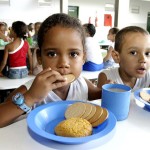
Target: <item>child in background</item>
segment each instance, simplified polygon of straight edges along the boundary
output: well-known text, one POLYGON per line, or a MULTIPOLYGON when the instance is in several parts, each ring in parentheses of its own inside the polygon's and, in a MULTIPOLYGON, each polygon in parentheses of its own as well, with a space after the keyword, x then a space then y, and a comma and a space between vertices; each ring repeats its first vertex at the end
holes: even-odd
POLYGON ((34 81, 30 81, 20 87, 11 93, 9 97, 7 98, 6 102, 0 105, 0 127, 6 126, 14 121, 26 112, 29 112, 31 108, 36 107, 39 105, 48 103, 53 101, 74 100, 81 100, 85 101, 89 100, 93 100, 101 98, 101 90, 95 86, 88 80, 80 76, 82 69, 83 64, 85 60, 85 50, 84 52, 85 39, 84 32, 81 24, 79 20, 70 16, 66 14, 60 14, 54 14, 46 19, 42 24, 39 31, 38 36, 38 45, 40 50, 42 66, 43 66, 43 71, 39 73, 36 77, 34 81), (72 83, 68 82, 64 75, 70 75, 74 75, 75 79, 72 83), (18 101, 22 101, 22 105, 18 107, 18 101), (25 109, 20 107, 25 105, 25 109))
POLYGON ((112 56, 116 63, 119 63, 119 67, 112 68, 104 70, 99 74, 98 81, 98 86, 100 89, 104 83, 105 85, 106 80, 110 80, 117 83, 122 84, 124 84, 130 86, 133 90, 133 91, 138 89, 141 88, 149 87, 150 83, 150 73, 149 69, 150 65, 150 36, 148 32, 141 28, 136 26, 130 26, 124 28, 117 33, 115 41, 115 50, 113 50, 112 56))
POLYGON ((95 26, 93 24, 87 23, 89 24, 84 24, 83 27, 85 31, 86 36, 85 43, 86 57, 86 61, 84 65, 83 66, 83 70, 90 71, 98 71, 102 69, 103 69, 103 60, 99 44, 95 40, 93 37, 95 35, 96 31, 95 26))
POLYGON ((37 38, 39 29, 41 25, 41 22, 36 22, 34 25, 35 34, 34 34, 32 38, 34 39, 32 40, 37 42, 37 38))
POLYGON ((10 37, 5 35, 6 31, 6 24, 2 22, 0 22, 0 39, 1 39, 5 42, 10 42, 11 41, 10 37))
POLYGON ((39 58, 40 54, 39 48, 37 48, 37 44, 38 32, 41 25, 41 22, 36 22, 34 27, 35 29, 35 33, 33 37, 32 36, 33 40, 33 45, 35 48, 33 50, 33 75, 36 75, 43 70, 42 67, 41 62, 39 58))
POLYGON ((28 28, 28 37, 33 37, 34 33, 35 35, 34 24, 33 23, 29 23, 28 28))
POLYGON ((116 64, 113 59, 112 56, 112 51, 114 50, 115 38, 115 37, 119 30, 118 28, 114 27, 115 28, 111 28, 108 33, 107 38, 107 39, 111 41, 111 43, 108 48, 107 54, 103 59, 104 65, 104 69, 111 67, 114 67, 116 64))
POLYGON ((28 43, 25 39, 25 35, 27 31, 27 27, 25 23, 21 21, 17 21, 12 24, 12 27, 10 35, 13 39, 13 42, 12 42, 5 46, 4 54, 2 64, 1 62, 0 69, 0 76, 3 76, 2 72, 7 63, 7 59, 8 61, 8 68, 9 66, 8 73, 5 75, 12 79, 20 78, 24 78, 24 77, 28 76, 28 69, 26 63, 27 54, 28 56, 30 64, 30 72, 32 75, 32 57, 30 49, 28 43))
POLYGON ((33 52, 33 75, 37 75, 39 73, 43 70, 41 61, 40 56, 40 50, 37 48, 35 48, 33 52))

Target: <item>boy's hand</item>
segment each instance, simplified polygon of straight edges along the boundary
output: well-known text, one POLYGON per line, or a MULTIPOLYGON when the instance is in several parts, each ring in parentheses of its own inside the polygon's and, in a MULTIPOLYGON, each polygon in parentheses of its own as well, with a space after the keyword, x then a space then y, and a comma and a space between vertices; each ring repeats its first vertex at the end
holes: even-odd
POLYGON ((64 86, 68 84, 67 80, 58 72, 50 69, 50 68, 44 70, 38 74, 33 82, 33 83, 28 91, 26 92, 25 97, 26 100, 29 105, 32 106, 34 103, 42 101, 48 94, 51 90, 56 89, 60 87, 64 86))

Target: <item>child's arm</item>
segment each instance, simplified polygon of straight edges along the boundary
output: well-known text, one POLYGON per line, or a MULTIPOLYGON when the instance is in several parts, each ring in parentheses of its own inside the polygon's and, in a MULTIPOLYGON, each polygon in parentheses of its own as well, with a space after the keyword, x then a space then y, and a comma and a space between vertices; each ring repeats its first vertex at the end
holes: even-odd
POLYGON ((10 124, 20 116, 24 113, 21 109, 16 106, 18 105, 13 104, 12 101, 12 96, 19 92, 23 94, 23 92, 24 94, 27 90, 25 86, 22 86, 12 92, 8 97, 5 103, 1 103, 0 106, 0 128, 6 126, 10 124))
POLYGON ((27 90, 25 86, 22 86, 17 89, 10 94, 5 103, 0 104, 0 127, 3 127, 8 125, 12 123, 23 114, 24 114, 24 111, 15 105, 12 101, 12 96, 19 92, 21 92, 24 96, 26 105, 31 108, 34 104, 39 102, 43 100, 48 94, 51 90, 56 89, 60 87, 64 86, 68 84, 66 79, 59 73, 48 68, 39 73, 36 77, 34 81, 29 90, 27 90))
POLYGON ((37 56, 37 48, 35 48, 33 52, 33 69, 38 65, 37 56))
POLYGON ((97 87, 102 89, 102 86, 107 83, 108 80, 105 74, 106 73, 101 72, 98 76, 98 78, 97 87))
POLYGON ((0 67, 0 76, 4 76, 2 74, 2 72, 7 63, 8 55, 8 47, 6 45, 4 52, 3 60, 2 61, 0 67))
POLYGON ((28 50, 28 54, 27 52, 29 61, 30 67, 29 74, 32 74, 33 68, 32 55, 30 47, 28 50))
POLYGON ((112 46, 110 46, 107 52, 107 55, 103 58, 103 62, 105 62, 110 59, 110 58, 112 54, 113 49, 114 50, 112 46))
POLYGON ((88 86, 88 100, 92 100, 101 99, 101 89, 95 86, 92 82, 87 79, 85 79, 86 82, 88 86))

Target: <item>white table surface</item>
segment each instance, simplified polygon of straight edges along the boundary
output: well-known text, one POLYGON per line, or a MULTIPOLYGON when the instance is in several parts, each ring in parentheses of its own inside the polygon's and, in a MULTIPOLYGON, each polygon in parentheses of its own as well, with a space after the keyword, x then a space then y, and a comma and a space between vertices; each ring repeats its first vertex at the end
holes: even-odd
POLYGON ((4 50, 6 48, 4 46, 0 46, 0 50, 4 50))
POLYGON ((45 139, 38 136, 30 131, 27 126, 26 119, 17 122, 9 126, 0 129, 0 149, 3 150, 50 150, 54 149, 69 150, 85 150, 89 149, 102 150, 144 150, 142 149, 148 150, 150 146, 149 147, 150 139, 150 111, 147 111, 141 108, 137 105, 136 104, 134 100, 131 100, 130 110, 128 118, 126 120, 117 122, 115 129, 103 137, 99 139, 87 143, 76 145, 68 145, 62 144, 45 139))
POLYGON ((6 77, 0 77, 0 90, 4 90, 13 89, 17 88, 25 83, 30 80, 35 78, 35 76, 33 75, 29 75, 28 77, 20 79, 10 79, 6 77))
MULTIPOLYGON (((6 77, 0 77, 0 90, 4 90, 13 89, 17 88, 28 81, 35 78, 35 76, 33 75, 29 75, 28 77, 20 79, 10 79, 6 77)), ((82 76, 88 79, 95 79, 97 78, 100 71, 91 72, 87 71, 83 71, 81 74, 82 76)))
POLYGON ((87 79, 97 79, 99 74, 101 71, 82 71, 81 74, 81 76, 85 77, 87 79))

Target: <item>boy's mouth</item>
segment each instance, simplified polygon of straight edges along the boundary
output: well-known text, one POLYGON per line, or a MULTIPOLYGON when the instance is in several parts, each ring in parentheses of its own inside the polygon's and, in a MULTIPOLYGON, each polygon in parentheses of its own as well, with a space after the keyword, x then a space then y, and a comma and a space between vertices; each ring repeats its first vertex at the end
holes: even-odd
POLYGON ((137 72, 140 74, 144 74, 146 72, 146 68, 145 67, 141 67, 137 69, 137 72))

